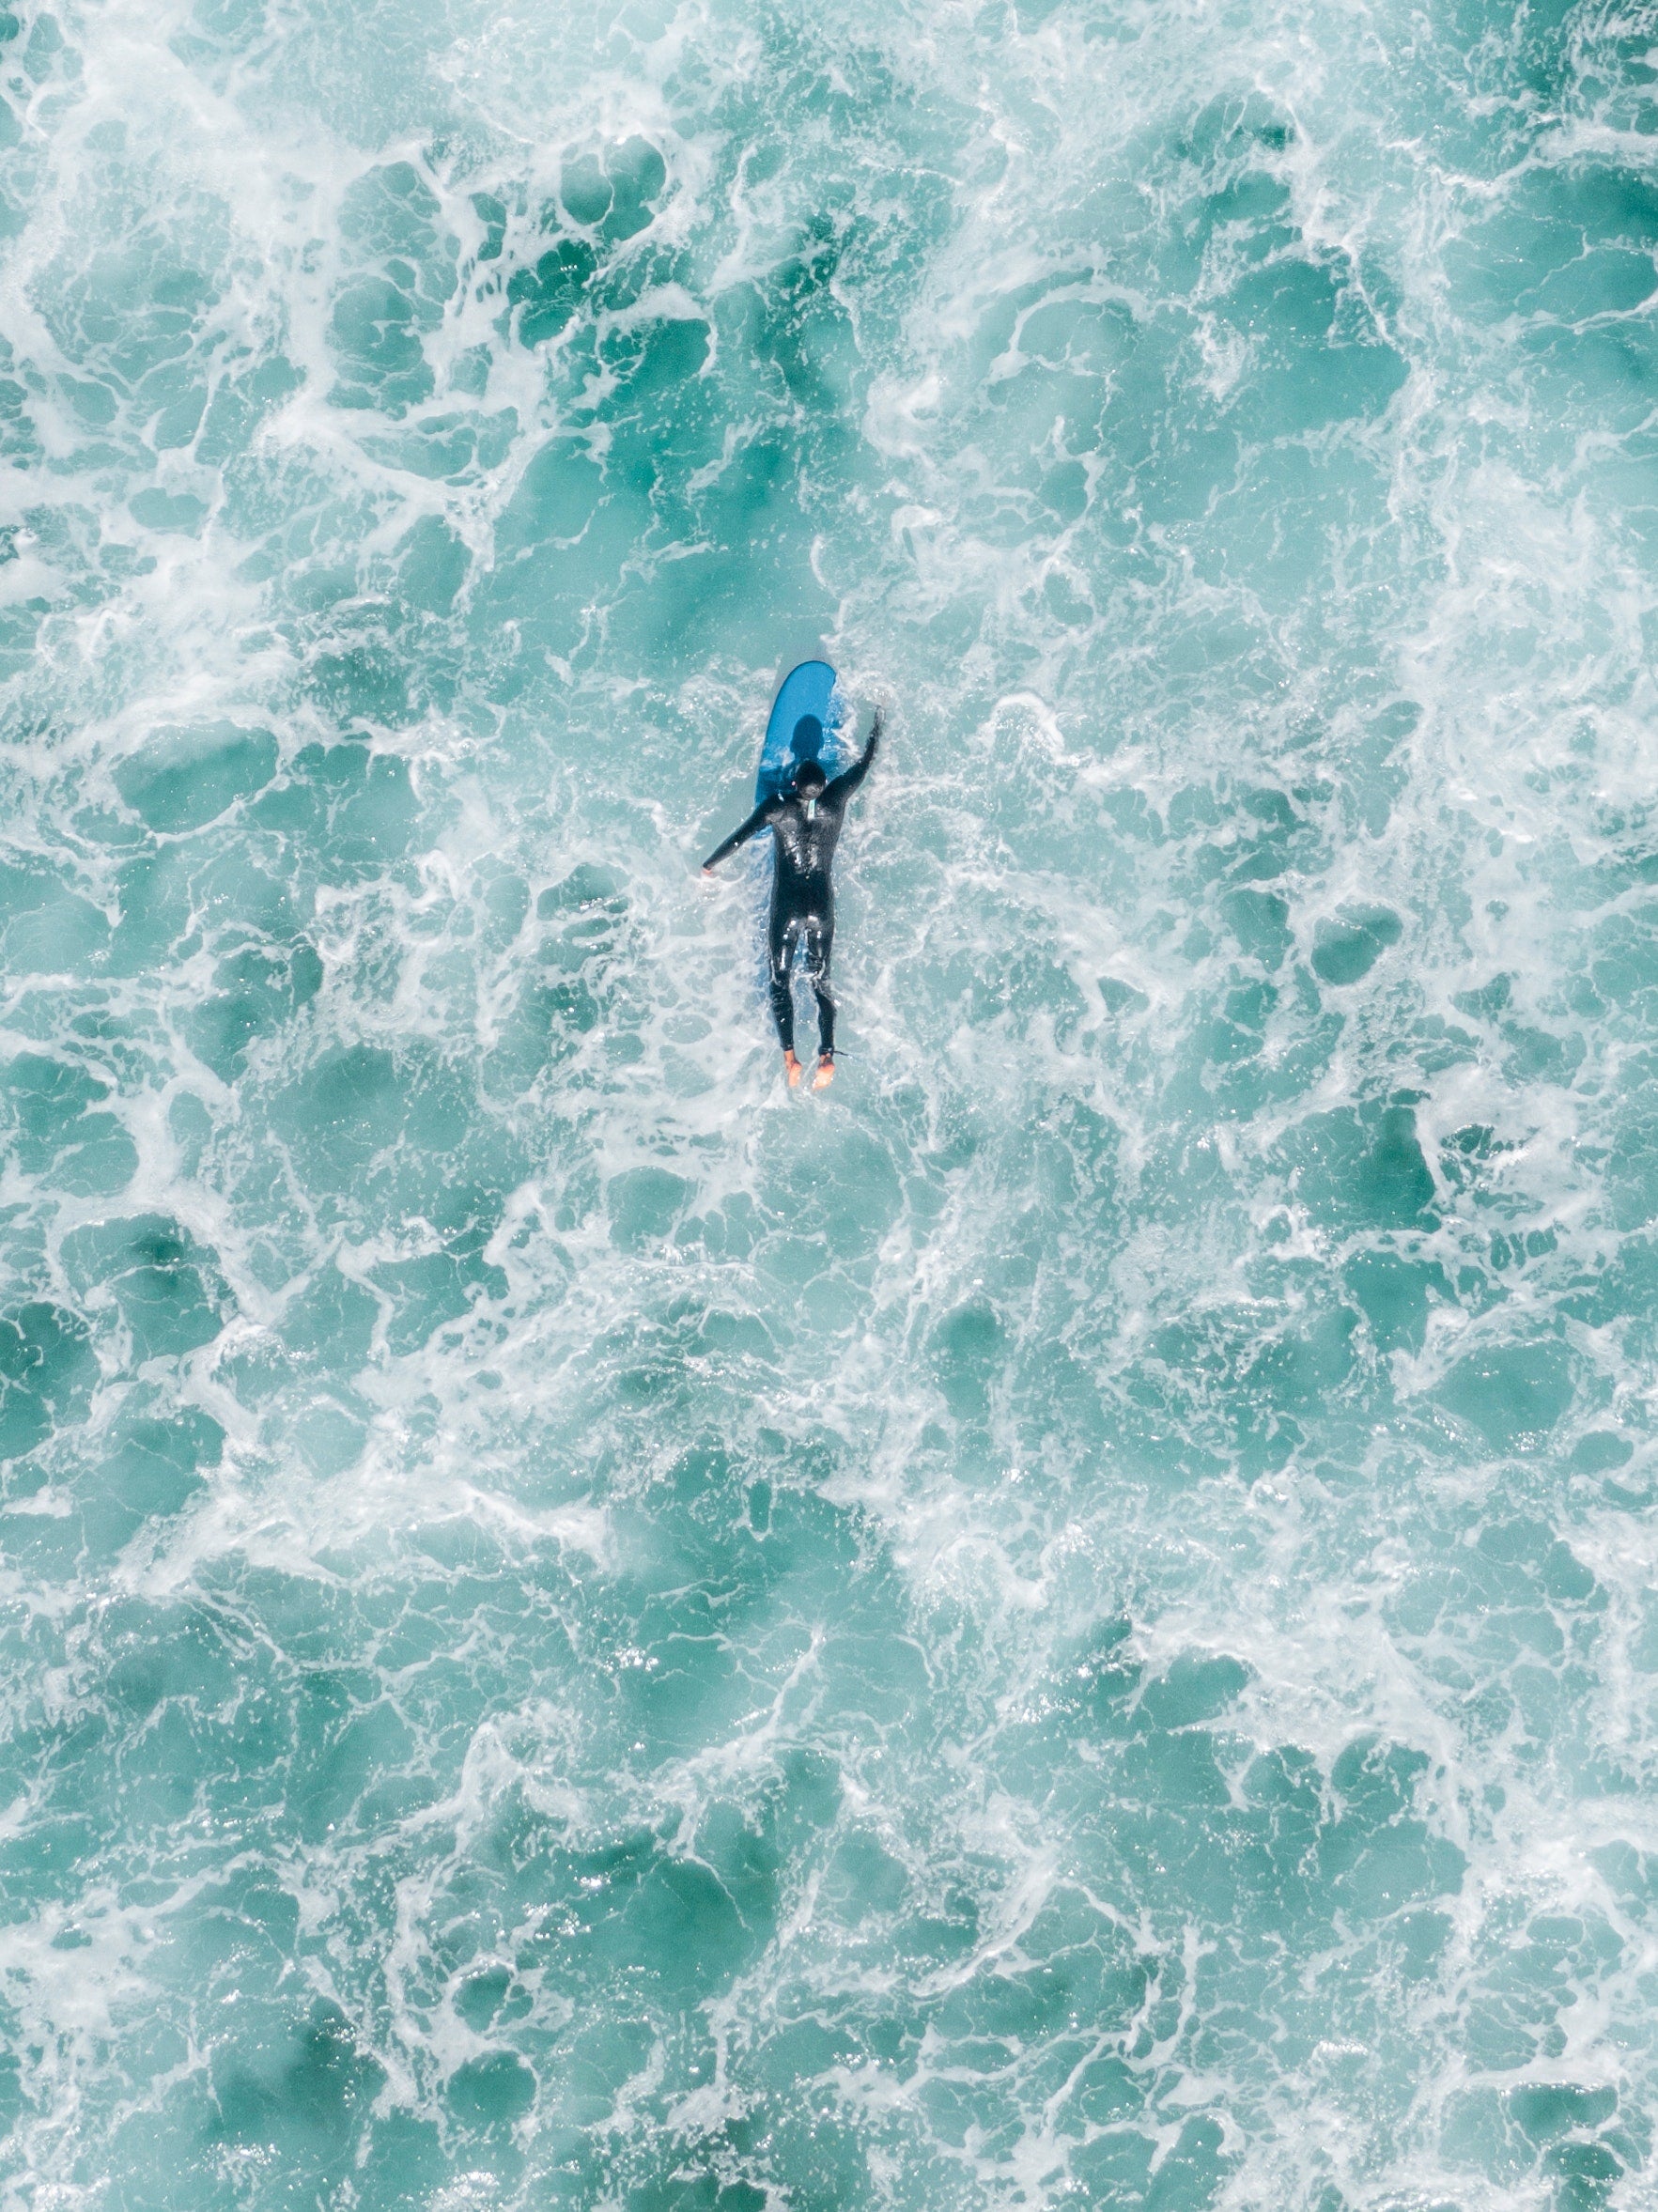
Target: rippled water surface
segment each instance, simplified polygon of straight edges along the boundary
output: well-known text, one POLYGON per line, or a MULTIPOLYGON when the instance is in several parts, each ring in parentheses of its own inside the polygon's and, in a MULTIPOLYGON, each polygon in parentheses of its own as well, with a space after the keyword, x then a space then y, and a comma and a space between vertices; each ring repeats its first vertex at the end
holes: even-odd
POLYGON ((7 0, 0 104, 0 2201, 13 2212, 589 2208, 594 2211, 1597 2212, 1652 2204, 1657 2156, 1658 829, 1650 791, 1658 614, 1658 16, 1595 4, 854 0, 7 0), (822 650, 891 739, 843 839, 839 974, 846 1059, 827 1096, 784 1091, 759 988, 756 862, 703 884, 695 861, 740 816, 777 676, 822 650))

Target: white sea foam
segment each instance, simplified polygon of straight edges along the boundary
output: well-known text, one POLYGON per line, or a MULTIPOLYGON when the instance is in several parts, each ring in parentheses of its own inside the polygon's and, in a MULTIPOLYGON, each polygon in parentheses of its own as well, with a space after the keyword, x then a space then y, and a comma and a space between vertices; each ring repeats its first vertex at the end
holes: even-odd
POLYGON ((599 2202, 702 2174, 786 2202, 1040 2204, 1359 2204, 1636 2202, 1651 2111, 1646 1075, 1646 624, 1643 299, 1530 298, 1516 264, 1573 265, 1551 223, 1646 237, 1643 202, 1587 216, 1535 194, 1645 178, 1635 93, 1584 27, 1543 100, 1545 45, 1340 10, 929 14, 561 11, 218 18, 72 10, 27 102, 5 327, 32 442, 6 501, 8 693, 7 1313, 60 1312, 42 1420, 8 1475, 9 2043, 22 2055, 7 2201, 96 2204, 162 2159, 250 2203, 325 2170, 384 2202, 599 2202), (827 1098, 781 1091, 758 983, 752 877, 703 887, 693 860, 741 811, 781 639, 798 636, 888 711, 888 750, 846 831, 836 961, 848 1051, 827 1098), (149 772, 227 726, 275 750, 208 821, 149 772), (591 293, 556 325, 558 240, 592 254, 591 293), (662 180, 628 238, 605 232, 645 166, 662 180), (1328 948, 1382 915, 1362 975, 1328 948), (694 371, 650 348, 705 330, 694 371))

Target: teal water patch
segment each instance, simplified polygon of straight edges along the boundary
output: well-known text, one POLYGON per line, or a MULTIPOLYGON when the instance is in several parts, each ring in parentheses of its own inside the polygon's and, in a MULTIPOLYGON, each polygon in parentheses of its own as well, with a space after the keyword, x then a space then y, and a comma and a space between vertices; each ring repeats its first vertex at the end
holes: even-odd
POLYGON ((183 4, 159 20, 73 8, 0 13, 0 242, 12 314, 0 354, 5 1191, 0 1192, 0 2190, 68 2207, 1067 2207, 1618 2212, 1651 2190, 1654 1610, 1648 1565, 1658 1156, 1651 720, 1652 67, 1631 25, 1588 7, 1336 13, 1254 0, 1201 19, 1063 0, 966 17, 892 8, 271 10, 183 4), (694 864, 742 813, 778 675, 821 653, 889 741, 844 835, 836 958, 844 1057, 827 1095, 783 1091, 759 980, 759 877, 694 864))

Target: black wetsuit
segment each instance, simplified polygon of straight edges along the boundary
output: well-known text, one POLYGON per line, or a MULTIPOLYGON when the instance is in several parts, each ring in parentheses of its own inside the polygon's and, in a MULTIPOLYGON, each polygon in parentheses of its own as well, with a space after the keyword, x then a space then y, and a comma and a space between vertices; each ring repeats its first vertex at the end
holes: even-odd
POLYGON ((809 798, 791 789, 765 802, 703 864, 711 869, 765 827, 772 828, 776 854, 768 935, 771 1006, 783 1051, 794 1050, 794 1014, 790 975, 797 946, 803 943, 818 1013, 821 1055, 832 1058, 836 1005, 828 986, 834 926, 831 867, 846 801, 862 781, 875 759, 879 736, 878 719, 860 760, 809 798))

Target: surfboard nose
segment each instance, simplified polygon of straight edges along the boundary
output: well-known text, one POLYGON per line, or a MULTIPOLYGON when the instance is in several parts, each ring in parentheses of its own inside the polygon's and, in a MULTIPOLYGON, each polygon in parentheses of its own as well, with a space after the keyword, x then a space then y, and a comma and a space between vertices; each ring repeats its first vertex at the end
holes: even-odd
POLYGON ((816 660, 797 665, 783 681, 773 703, 756 776, 755 797, 758 805, 786 787, 798 766, 814 760, 829 776, 847 764, 845 739, 846 704, 839 689, 834 669, 827 662, 816 660))

